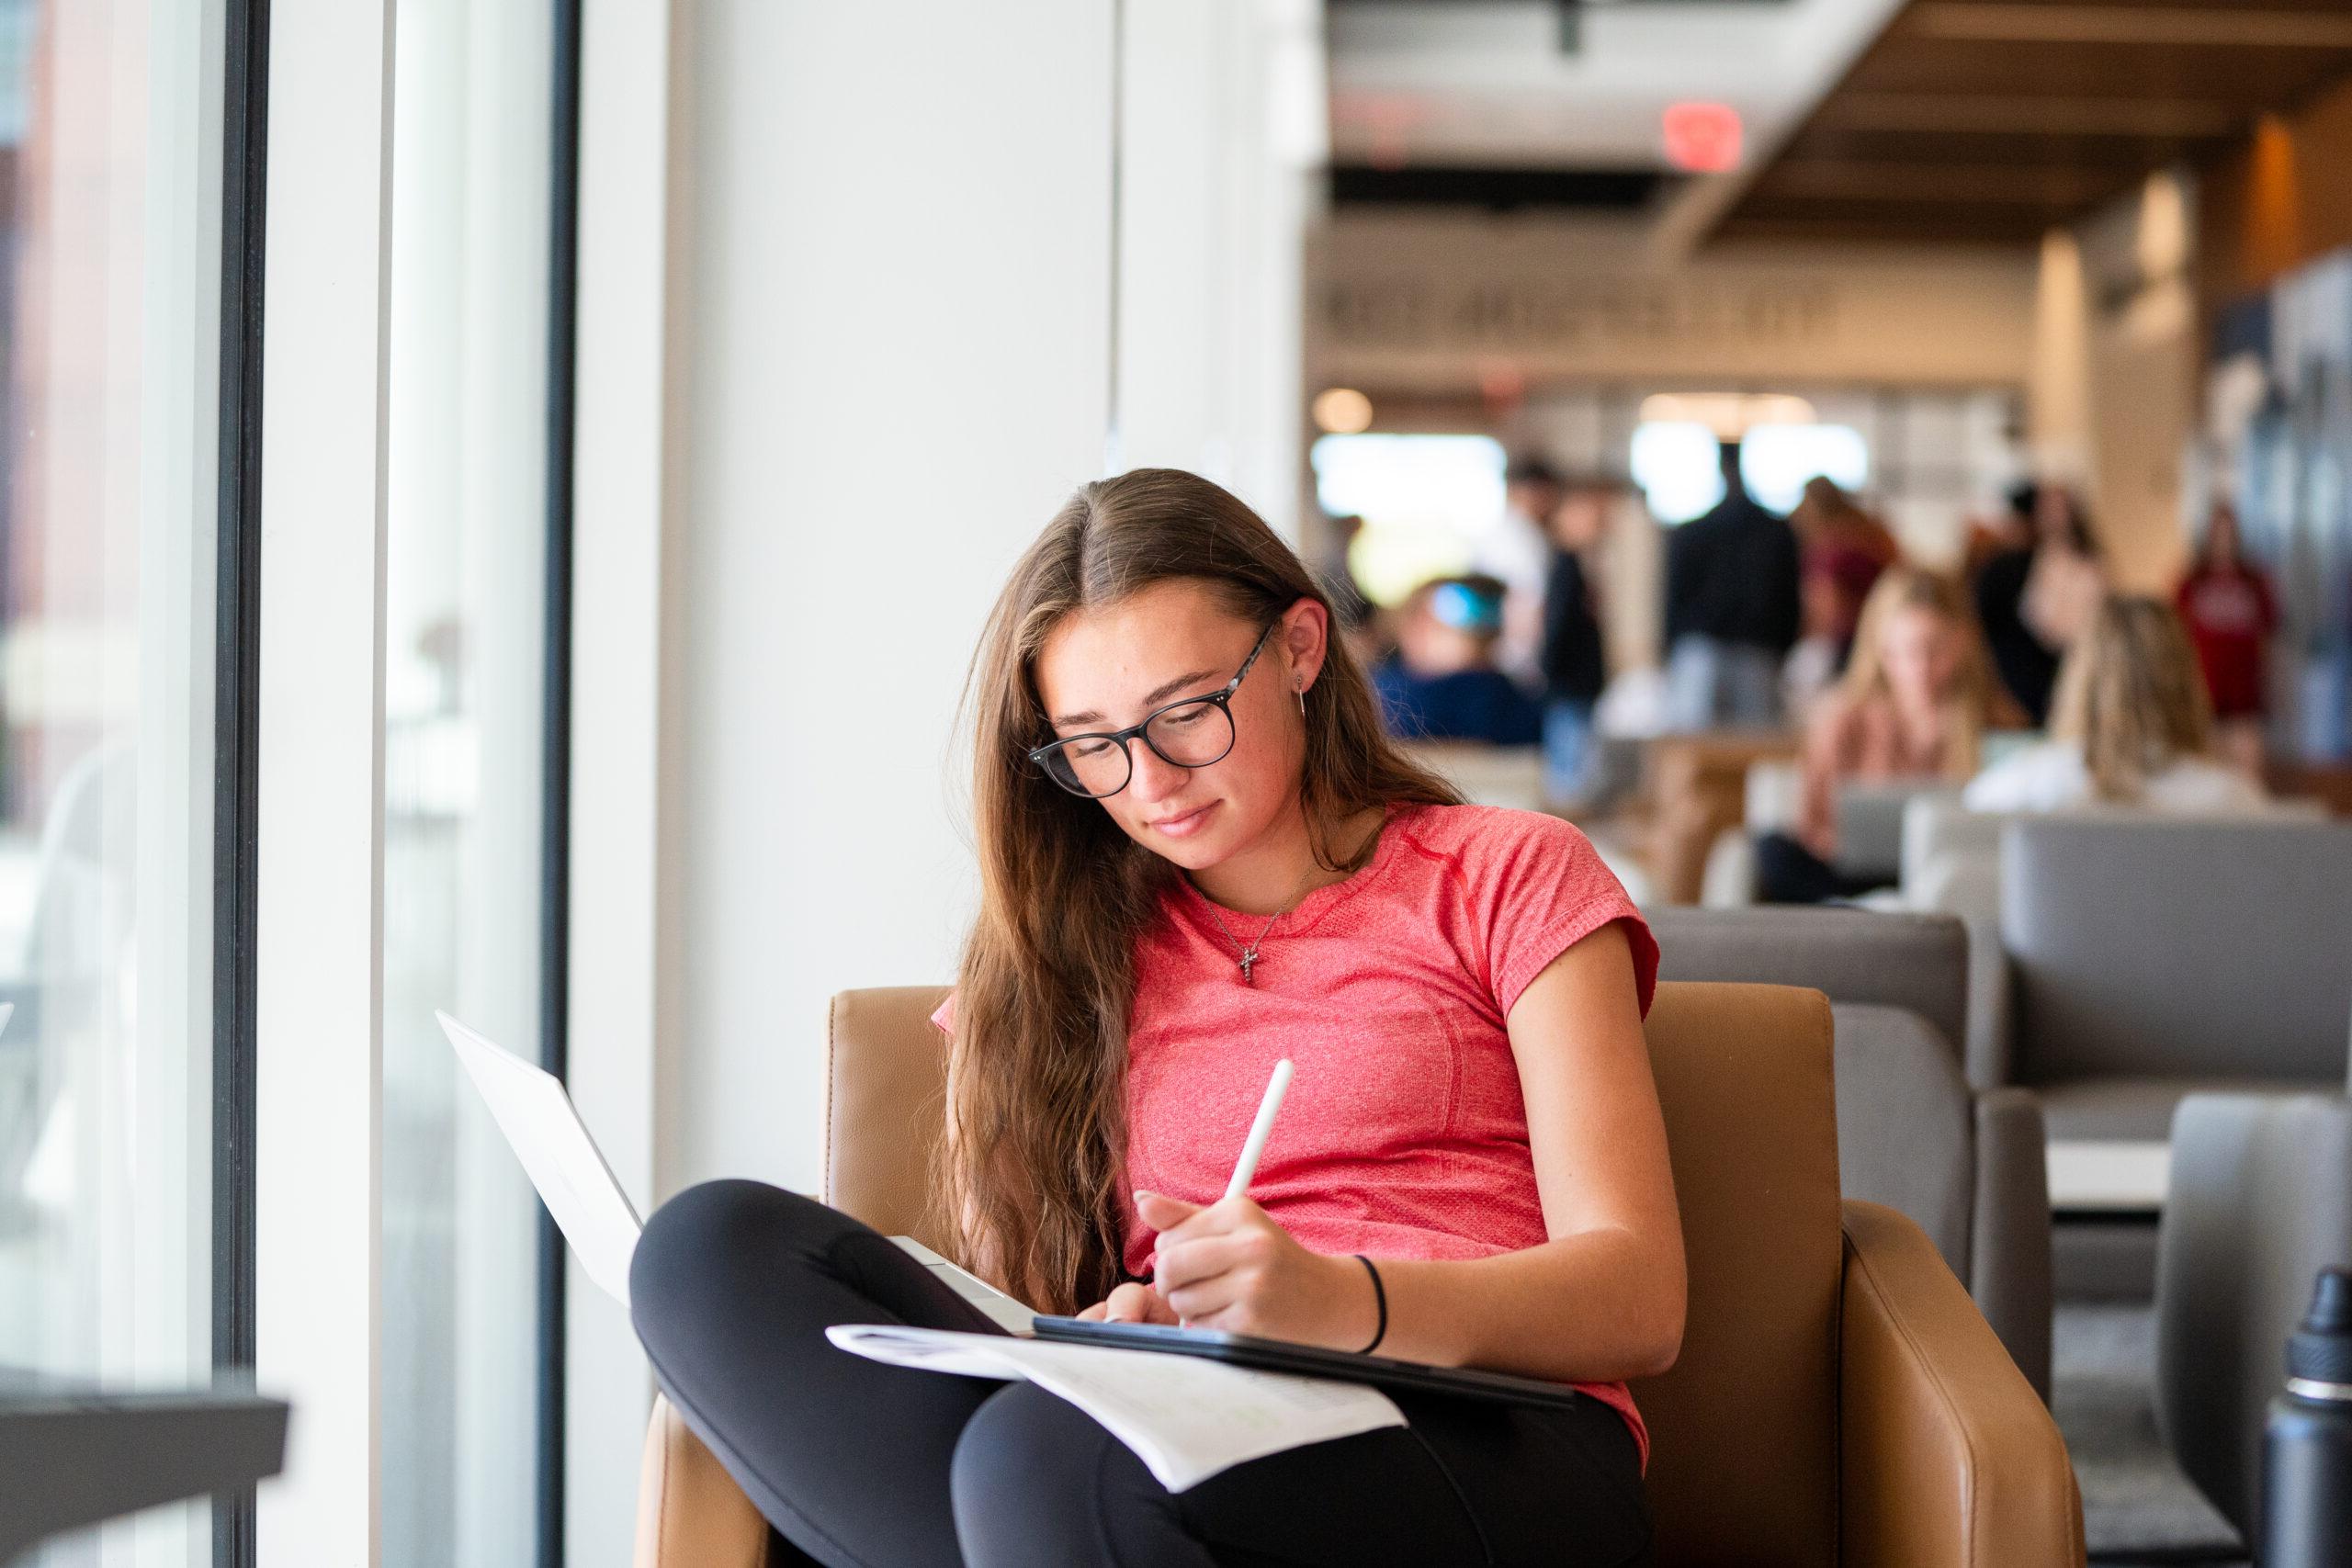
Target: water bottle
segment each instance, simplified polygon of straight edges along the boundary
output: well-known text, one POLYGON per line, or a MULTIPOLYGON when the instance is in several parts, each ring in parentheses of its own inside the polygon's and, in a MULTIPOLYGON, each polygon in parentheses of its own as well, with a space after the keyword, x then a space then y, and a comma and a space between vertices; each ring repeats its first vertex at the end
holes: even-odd
POLYGON ((2270 1405, 2265 1442, 2261 1568, 2345 1568, 2352 1563, 2352 1272, 2332 1268, 2320 1272, 2309 1314, 2288 1343, 2286 1392, 2270 1405))

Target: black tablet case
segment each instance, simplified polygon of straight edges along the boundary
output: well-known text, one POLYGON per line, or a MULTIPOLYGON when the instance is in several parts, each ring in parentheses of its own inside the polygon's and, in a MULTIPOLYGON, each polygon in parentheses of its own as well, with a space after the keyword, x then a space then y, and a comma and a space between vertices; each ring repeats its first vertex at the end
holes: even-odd
POLYGON ((1129 1322, 1108 1322, 1039 1314, 1033 1327, 1038 1339, 1194 1356, 1260 1370, 1371 1385, 1384 1390, 1442 1394, 1547 1408, 1570 1406, 1582 1396, 1567 1385, 1512 1375, 1470 1369, 1451 1369, 1212 1330, 1129 1322))

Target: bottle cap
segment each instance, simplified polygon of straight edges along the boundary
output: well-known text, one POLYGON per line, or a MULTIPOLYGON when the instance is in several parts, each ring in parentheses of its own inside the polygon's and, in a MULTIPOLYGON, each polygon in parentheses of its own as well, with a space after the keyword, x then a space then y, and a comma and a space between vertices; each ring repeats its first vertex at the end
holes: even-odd
POLYGON ((2324 1269, 2318 1275, 2310 1311, 2286 1346, 2289 1377, 2312 1382, 2352 1385, 2352 1273, 2341 1269, 2324 1269))

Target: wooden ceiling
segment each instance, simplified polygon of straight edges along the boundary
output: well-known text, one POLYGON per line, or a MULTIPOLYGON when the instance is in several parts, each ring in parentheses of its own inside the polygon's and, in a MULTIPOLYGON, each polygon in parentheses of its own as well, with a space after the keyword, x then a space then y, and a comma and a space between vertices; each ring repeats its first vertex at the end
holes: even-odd
POLYGON ((2176 163, 2198 164, 2245 138, 2262 113, 2290 109, 2352 70, 2352 0, 1911 0, 1776 154, 1715 230, 1713 237, 2012 243, 2032 241, 2176 163))

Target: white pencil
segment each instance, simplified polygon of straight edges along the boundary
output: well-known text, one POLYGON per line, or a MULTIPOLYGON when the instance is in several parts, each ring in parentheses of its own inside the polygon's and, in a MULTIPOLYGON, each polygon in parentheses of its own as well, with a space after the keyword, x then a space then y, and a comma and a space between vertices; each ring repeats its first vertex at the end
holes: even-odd
POLYGON ((1294 1072, 1293 1064, 1287 1057, 1277 1061, 1224 1197, 1230 1199, 1244 1194, 1251 1181, 1294 1072))

